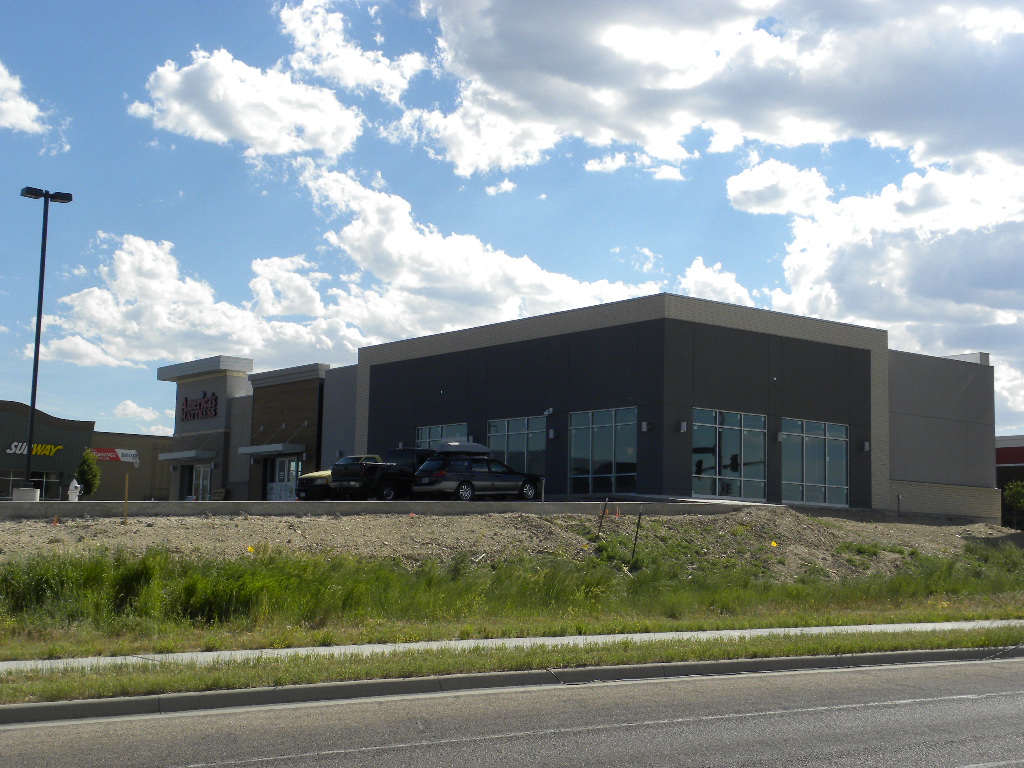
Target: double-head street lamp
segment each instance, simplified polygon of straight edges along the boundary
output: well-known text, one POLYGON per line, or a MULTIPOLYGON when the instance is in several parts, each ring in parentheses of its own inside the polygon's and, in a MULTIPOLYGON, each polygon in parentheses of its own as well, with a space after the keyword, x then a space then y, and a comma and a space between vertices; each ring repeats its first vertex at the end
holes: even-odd
POLYGON ((28 432, 27 457, 23 489, 32 489, 34 499, 34 487, 31 481, 31 470, 33 450, 34 427, 42 320, 48 217, 49 203, 72 203, 72 194, 62 192, 52 192, 32 187, 24 187, 21 191, 21 196, 34 199, 42 198, 44 202, 43 213, 40 264, 36 322, 28 432))

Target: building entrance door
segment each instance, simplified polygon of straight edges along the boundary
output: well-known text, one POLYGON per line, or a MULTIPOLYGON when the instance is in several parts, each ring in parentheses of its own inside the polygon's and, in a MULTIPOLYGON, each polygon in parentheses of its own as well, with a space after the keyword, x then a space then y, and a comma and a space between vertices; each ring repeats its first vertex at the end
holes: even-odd
POLYGON ((299 472, 300 461, 297 456, 274 457, 267 460, 267 485, 266 500, 275 501, 293 501, 295 497, 295 485, 299 472))
POLYGON ((193 466, 192 487, 191 494, 196 501, 206 501, 210 500, 210 491, 212 468, 211 464, 202 464, 193 466))

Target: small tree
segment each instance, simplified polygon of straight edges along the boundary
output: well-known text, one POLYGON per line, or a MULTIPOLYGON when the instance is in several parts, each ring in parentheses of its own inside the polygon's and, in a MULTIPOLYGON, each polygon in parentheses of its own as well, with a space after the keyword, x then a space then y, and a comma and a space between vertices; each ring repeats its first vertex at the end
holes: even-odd
POLYGON ((82 487, 81 492, 81 496, 87 496, 93 494, 99 487, 101 476, 101 472, 95 456, 89 448, 86 448, 83 454, 75 476, 82 487))
POLYGON ((1013 513, 1012 523, 1013 527, 1017 527, 1018 516, 1024 512, 1024 481, 1013 481, 1008 483, 1004 491, 1004 498, 1007 505, 1013 513))

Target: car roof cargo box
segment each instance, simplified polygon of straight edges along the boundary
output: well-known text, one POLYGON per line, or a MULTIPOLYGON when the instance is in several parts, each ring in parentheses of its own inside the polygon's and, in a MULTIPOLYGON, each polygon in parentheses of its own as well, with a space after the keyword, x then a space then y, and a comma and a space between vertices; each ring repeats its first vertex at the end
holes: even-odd
POLYGON ((436 449, 436 453, 449 454, 455 453, 479 455, 488 455, 492 452, 488 446, 474 442, 454 441, 442 442, 436 449))

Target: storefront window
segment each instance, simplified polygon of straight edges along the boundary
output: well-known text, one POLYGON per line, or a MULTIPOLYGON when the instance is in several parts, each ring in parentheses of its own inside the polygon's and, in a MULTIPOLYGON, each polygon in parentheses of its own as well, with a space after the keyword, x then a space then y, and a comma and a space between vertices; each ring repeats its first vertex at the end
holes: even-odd
MULTIPOLYGON (((40 500, 62 500, 61 472, 46 472, 32 471, 31 476, 32 484, 40 490, 40 500)), ((23 470, 0 470, 0 501, 12 501, 14 489, 22 487, 25 475, 23 470)))
POLYGON ((570 493, 576 494, 625 493, 636 493, 637 451, 637 411, 635 407, 570 413, 570 446, 569 473, 570 493))
POLYGON ((520 471, 535 474, 543 475, 545 471, 546 421, 544 416, 492 420, 488 422, 488 435, 487 440, 493 456, 520 471))
POLYGON ((464 441, 468 439, 468 427, 467 423, 456 424, 438 425, 417 427, 416 434, 416 448, 422 448, 437 449, 442 442, 464 441))
POLYGON ((849 506, 848 453, 848 427, 844 425, 786 418, 782 420, 780 438, 782 450, 782 500, 818 504, 849 506))
POLYGON ((694 408, 694 419, 691 463, 693 494, 697 496, 715 496, 739 498, 762 499, 766 498, 766 417, 762 415, 694 408))

